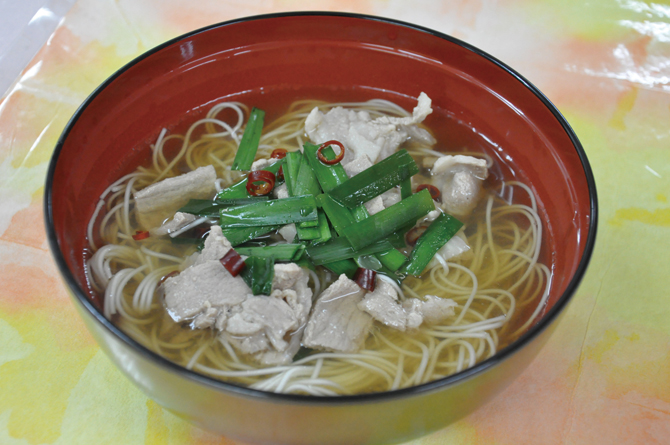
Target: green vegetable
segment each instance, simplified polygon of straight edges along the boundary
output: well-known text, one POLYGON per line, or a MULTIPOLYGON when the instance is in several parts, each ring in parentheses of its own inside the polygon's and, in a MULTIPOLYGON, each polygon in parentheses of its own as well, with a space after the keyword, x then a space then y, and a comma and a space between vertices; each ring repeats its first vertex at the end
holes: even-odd
POLYGON ((275 261, 294 261, 299 259, 302 255, 305 249, 304 244, 276 244, 278 245, 266 246, 245 247, 241 246, 234 248, 241 255, 266 258, 267 257, 273 257, 275 261))
POLYGON ((306 253, 315 265, 320 265, 327 263, 344 259, 353 258, 366 255, 370 255, 390 249, 391 245, 386 240, 379 241, 365 248, 358 251, 353 248, 346 238, 340 237, 318 246, 311 246, 306 249, 306 253))
POLYGON ((270 295, 272 291, 272 283, 274 276, 274 257, 262 257, 250 256, 245 261, 245 265, 246 265, 240 274, 244 280, 251 289, 254 295, 270 295))
POLYGON ((231 168, 233 170, 250 170, 252 164, 256 155, 260 140, 264 120, 265 112, 254 107, 251 112, 231 168))
POLYGON ((316 221, 318 218, 315 199, 311 196, 300 196, 290 198, 271 200, 242 206, 226 208, 220 210, 220 222, 221 226, 226 228, 260 226, 281 225, 306 221, 316 221))
POLYGON ((316 197, 317 204, 325 213, 336 232, 341 236, 347 227, 355 223, 355 220, 350 210, 333 200, 329 195, 324 193, 316 197))
POLYGON ((192 199, 184 206, 177 211, 192 214, 200 216, 214 217, 218 217, 221 208, 245 205, 257 202, 270 200, 268 196, 260 196, 256 197, 250 197, 234 199, 215 199, 217 200, 192 199))
POLYGON ((427 189, 423 190, 376 214, 366 219, 346 227, 343 232, 351 244, 356 249, 360 249, 375 242, 386 238, 409 223, 414 223, 419 219, 435 208, 434 203, 427 189))
POLYGON ((403 199, 407 198, 412 195, 412 193, 411 178, 406 178, 408 179, 403 180, 400 185, 401 189, 401 199, 403 199))
POLYGON ((321 265, 328 269, 338 276, 344 273, 347 277, 352 278, 358 269, 358 265, 353 260, 349 259, 342 260, 328 263, 321 265))
POLYGON ((464 224, 449 214, 442 214, 435 219, 424 233, 419 238, 407 261, 398 271, 402 274, 409 274, 417 276, 423 271, 435 255, 460 229, 464 224))
POLYGON ((270 225, 268 226, 240 227, 232 228, 222 228, 222 233, 228 240, 233 247, 238 245, 268 234, 277 230, 282 226, 278 225, 270 225))
MULTIPOLYGON (((317 157, 317 153, 319 146, 308 142, 303 145, 304 155, 312 169, 323 191, 327 192, 349 179, 341 163, 331 165, 327 165, 321 162, 317 157)), ((327 160, 333 160, 336 156, 335 152, 330 146, 321 151, 327 160)))
POLYGON ((418 172, 418 167, 412 157, 405 150, 401 150, 344 182, 328 192, 334 200, 349 208, 357 207, 386 191, 398 185, 418 172))
MULTIPOLYGON (((217 201, 221 200, 245 198, 251 197, 248 193, 246 188, 247 182, 247 177, 227 188, 220 191, 215 198, 217 201)), ((281 167, 285 164, 285 159, 280 159, 264 168, 263 170, 268 171, 276 175, 281 167)))
POLYGON ((376 256, 386 268, 393 272, 399 269, 405 262, 407 258, 404 254, 394 248, 388 239, 384 241, 389 243, 390 248, 382 252, 376 253, 376 256))
POLYGON ((330 240, 332 236, 327 216, 320 208, 318 212, 319 223, 317 228, 319 231, 319 238, 312 238, 312 244, 315 245, 324 243, 330 240))

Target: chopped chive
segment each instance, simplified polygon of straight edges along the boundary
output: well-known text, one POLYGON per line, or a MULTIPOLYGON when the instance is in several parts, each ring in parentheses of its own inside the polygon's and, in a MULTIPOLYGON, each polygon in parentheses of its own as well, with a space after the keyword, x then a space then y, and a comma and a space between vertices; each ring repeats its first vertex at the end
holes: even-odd
MULTIPOLYGON (((320 146, 308 142, 303 145, 304 155, 312 169, 323 191, 327 192, 349 179, 341 163, 331 165, 327 165, 319 161, 316 154, 320 146)), ((329 160, 335 159, 336 155, 334 151, 331 147, 327 147, 320 152, 329 160)))
MULTIPOLYGON (((246 176, 245 178, 227 188, 220 191, 216 196, 216 200, 236 199, 245 198, 249 198, 250 196, 246 189, 247 181, 248 181, 246 176)), ((268 171, 276 175, 284 163, 285 159, 280 159, 264 168, 265 171, 268 171)))
POLYGON ((407 178, 400 183, 401 193, 401 199, 403 199, 407 198, 412 195, 412 191, 411 178, 407 178))
POLYGON ((254 295, 270 295, 272 291, 272 283, 274 276, 274 257, 262 257, 250 256, 245 261, 246 267, 242 270, 240 274, 244 280, 251 289, 254 295))
POLYGON ((265 113, 264 111, 254 107, 251 112, 231 168, 233 170, 250 170, 252 164, 256 155, 261 136, 265 113))
POLYGON ((395 231, 403 227, 411 222, 415 222, 422 217, 435 208, 435 206, 430 194, 427 190, 423 190, 413 195, 366 219, 351 225, 344 229, 343 233, 347 238, 355 249, 360 249, 368 245, 392 235, 395 231))
POLYGON ((191 199, 188 203, 177 211, 180 212, 192 214, 200 216, 214 217, 218 217, 220 208, 231 207, 250 204, 261 201, 266 201, 270 198, 267 196, 260 196, 258 197, 249 197, 234 199, 209 200, 199 199, 191 199))
POLYGON ((372 166, 329 191, 330 196, 336 201, 350 208, 359 206, 388 190, 398 185, 418 172, 418 167, 412 157, 405 150, 401 150, 372 166))
POLYGON ((332 236, 330 228, 327 217, 323 210, 319 209, 318 212, 319 223, 317 228, 319 231, 319 237, 312 240, 312 245, 322 244, 330 240, 332 236))
POLYGON ((398 271, 403 274, 420 275, 435 255, 458 231, 463 226, 462 222, 450 215, 446 214, 441 214, 432 222, 428 228, 419 238, 407 261, 398 271))
POLYGON ((305 221, 313 221, 318 219, 315 199, 311 196, 301 196, 282 199, 278 199, 260 202, 243 206, 225 208, 220 210, 220 225, 225 228, 259 226, 282 225, 293 223, 297 223, 305 221))
POLYGON ((232 228, 223 228, 222 231, 223 235, 228 239, 232 246, 236 246, 268 234, 277 230, 282 226, 280 225, 270 225, 268 226, 240 227, 232 228))
POLYGON ((352 278, 358 269, 358 265, 354 261, 349 259, 342 260, 328 263, 321 265, 334 273, 338 276, 341 274, 345 274, 347 277, 352 278))
MULTIPOLYGON (((394 248, 392 248, 382 252, 376 253, 376 257, 380 260, 383 265, 391 271, 394 272, 400 268, 405 262, 407 258, 404 254, 394 248)), ((388 240, 385 241, 392 245, 388 240)))
POLYGON ((335 201, 326 194, 324 193, 316 197, 317 204, 325 213, 336 232, 341 236, 347 227, 355 223, 355 220, 350 210, 335 201))
POLYGON ((245 247, 239 246, 234 249, 241 255, 260 257, 273 257, 277 261, 291 261, 299 259, 305 249, 304 244, 276 244, 278 245, 267 246, 245 247))
POLYGON ((307 247, 306 252, 315 265, 321 265, 325 263, 363 256, 370 255, 390 249, 392 246, 385 240, 379 241, 363 249, 356 251, 351 245, 346 238, 342 237, 333 239, 328 242, 321 245, 307 247))

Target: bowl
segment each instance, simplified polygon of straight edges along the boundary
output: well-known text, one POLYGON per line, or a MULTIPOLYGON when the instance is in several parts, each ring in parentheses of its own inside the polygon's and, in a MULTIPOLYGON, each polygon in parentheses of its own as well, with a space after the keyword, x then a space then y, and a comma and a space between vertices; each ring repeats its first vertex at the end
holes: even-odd
POLYGON ((68 123, 53 153, 46 184, 45 213, 50 248, 74 303, 90 332, 115 365, 151 398, 178 415, 206 429, 243 440, 264 443, 383 443, 404 441, 444 427, 485 403, 509 384, 527 366, 553 331, 585 272, 595 241, 597 208, 595 183, 585 153, 567 121, 540 91, 511 68, 482 51, 452 37, 411 24, 369 16, 327 13, 296 13, 259 16, 230 21, 191 32, 152 49, 120 69, 91 94, 68 123), (380 97, 393 100, 409 110, 421 90, 431 96, 435 113, 429 118, 444 124, 455 147, 476 135, 499 156, 514 162, 518 176, 535 190, 547 234, 542 256, 554 271, 550 297, 540 319, 514 343, 471 368, 439 380, 397 391, 340 397, 321 397, 268 393, 219 381, 183 368, 146 349, 108 321, 89 292, 83 264, 86 228, 99 196, 109 184, 134 168, 164 126, 172 128, 187 114, 223 97, 252 104, 265 94, 279 97, 360 98, 380 97))

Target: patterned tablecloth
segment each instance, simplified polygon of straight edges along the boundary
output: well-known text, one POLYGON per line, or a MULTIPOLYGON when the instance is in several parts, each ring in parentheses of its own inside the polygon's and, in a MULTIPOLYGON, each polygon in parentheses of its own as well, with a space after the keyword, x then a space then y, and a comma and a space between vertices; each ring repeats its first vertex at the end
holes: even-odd
POLYGON ((42 444, 235 443, 200 430, 176 417, 148 399, 115 369, 90 337, 69 298, 47 248, 42 213, 45 172, 57 138, 74 110, 99 83, 133 57, 174 36, 212 23, 255 14, 292 10, 338 10, 380 15, 424 25, 472 43, 514 67, 538 87, 558 106, 580 137, 594 169, 601 206, 599 237, 591 265, 563 321, 537 359, 511 386, 491 402, 459 422, 413 443, 514 444, 569 444, 670 443, 670 181, 670 4, 665 0, 467 0, 439 1, 423 0, 293 1, 263 0, 79 0, 0 104, 0 444, 42 444))

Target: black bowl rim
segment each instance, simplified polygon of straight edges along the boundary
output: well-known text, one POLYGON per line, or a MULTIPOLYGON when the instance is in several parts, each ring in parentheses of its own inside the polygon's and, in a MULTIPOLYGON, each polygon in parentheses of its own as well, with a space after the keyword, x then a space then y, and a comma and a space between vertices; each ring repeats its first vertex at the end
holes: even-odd
POLYGON ((198 383, 240 396, 270 401, 320 405, 343 405, 357 403, 373 403, 387 401, 439 390, 472 378, 495 366, 523 348, 549 326, 568 304, 585 274, 593 252, 597 230, 598 204, 595 180, 585 152, 575 133, 563 115, 541 91, 516 71, 491 55, 461 40, 429 28, 394 19, 355 13, 315 11, 287 12, 250 16, 231 20, 207 26, 179 36, 153 48, 124 65, 95 89, 79 107, 64 129, 53 152, 46 178, 44 204, 45 223, 50 249, 63 278, 80 304, 105 328, 128 346, 157 365, 180 376, 198 383), (60 248, 53 223, 52 200, 52 184, 60 152, 68 135, 79 118, 96 96, 117 78, 140 61, 180 41, 215 28, 251 21, 301 16, 316 16, 339 17, 382 22, 426 33, 458 45, 493 63, 515 78, 538 98, 549 109, 568 135, 581 161, 590 196, 590 225, 582 257, 575 273, 565 290, 551 309, 533 326, 513 343, 487 359, 470 368, 437 380, 407 388, 384 392, 332 397, 285 394, 262 391, 218 380, 185 368, 166 359, 138 343, 114 325, 90 302, 70 271, 60 248))

